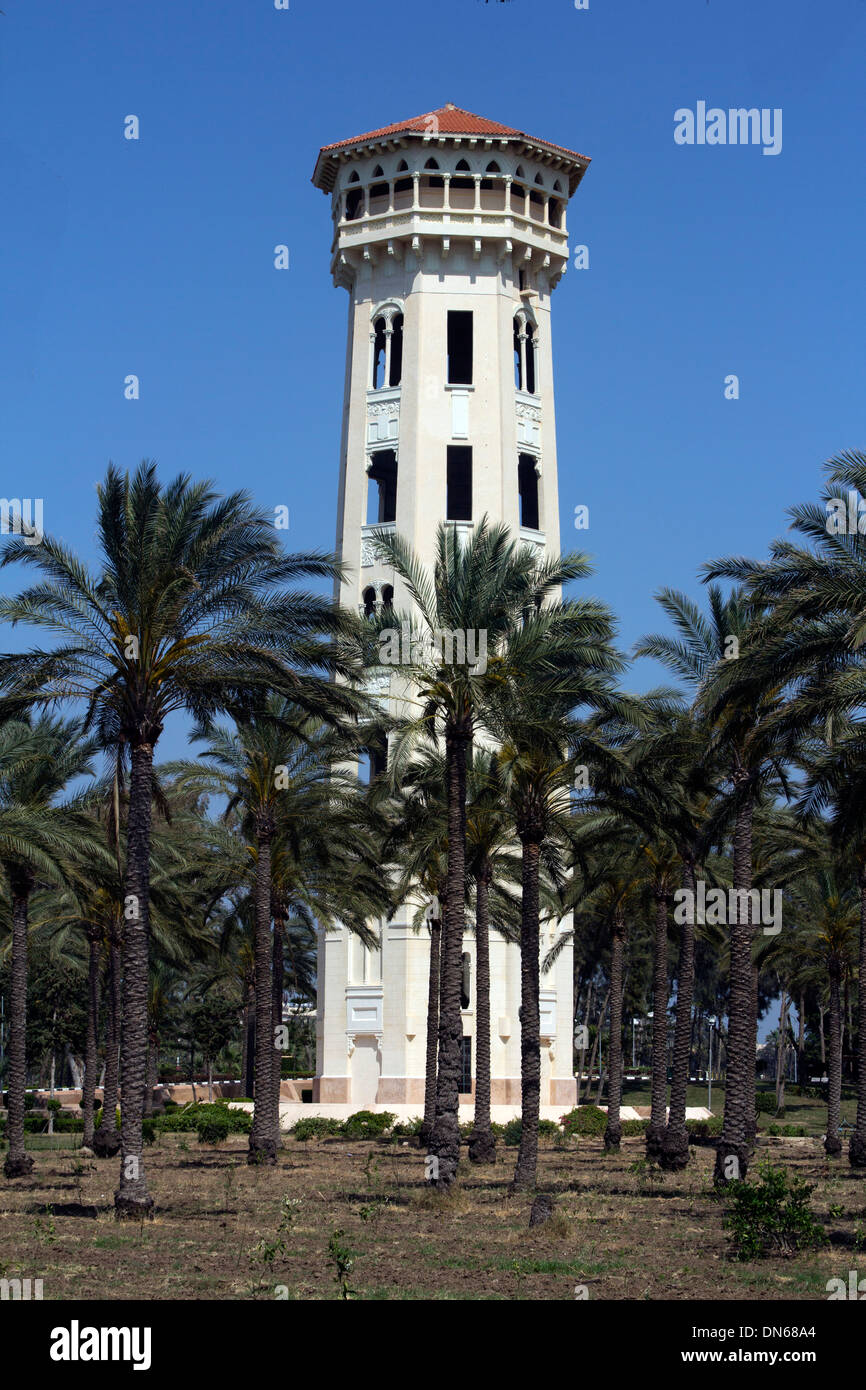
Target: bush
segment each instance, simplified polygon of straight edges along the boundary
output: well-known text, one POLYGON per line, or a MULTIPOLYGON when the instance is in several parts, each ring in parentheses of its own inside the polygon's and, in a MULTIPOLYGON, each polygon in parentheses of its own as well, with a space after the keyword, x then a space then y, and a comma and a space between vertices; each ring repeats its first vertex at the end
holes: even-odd
POLYGON ((398 1121, 393 1126, 391 1132, 392 1137, 399 1138, 409 1138, 417 1136, 420 1132, 423 1122, 423 1116, 416 1116, 404 1121, 398 1121))
MULTIPOLYGON (((227 1139, 231 1129, 230 1116, 227 1111, 219 1112, 214 1107, 212 1113, 206 1114, 199 1114, 196 1118, 196 1127, 199 1143, 219 1144, 227 1139)), ((209 1111, 212 1107, 206 1107, 209 1111)))
POLYGON ((756 1095, 756 1109, 759 1114, 776 1114, 777 1108, 775 1094, 770 1092, 758 1092, 756 1095))
POLYGON ((339 1120, 320 1116, 313 1116, 296 1121, 290 1132, 296 1140, 303 1142, 313 1139, 335 1136, 343 1133, 343 1124, 339 1120))
POLYGON ((723 1122, 721 1116, 714 1116, 708 1120, 686 1120, 686 1127, 691 1144, 702 1145, 711 1143, 721 1134, 723 1122))
POLYGON ((621 1131, 623 1137, 636 1137, 644 1134, 648 1127, 650 1120, 638 1119, 636 1120, 625 1120, 621 1122, 621 1131))
POLYGON ((778 1254, 791 1255, 802 1249, 813 1248, 826 1244, 827 1239, 823 1228, 815 1219, 810 1209, 810 1201, 814 1187, 798 1177, 790 1179, 785 1169, 766 1163, 759 1167, 759 1183, 735 1182, 727 1190, 733 1206, 723 1224, 730 1230, 736 1258, 742 1261, 778 1254))
POLYGON ((559 1123, 567 1135, 600 1136, 604 1133, 607 1123, 607 1114, 598 1107, 593 1105, 581 1105, 561 1117, 559 1123))
POLYGON ((393 1113, 385 1111, 378 1113, 362 1110, 352 1115, 344 1122, 343 1133, 349 1138, 372 1138, 379 1137, 391 1128, 397 1118, 393 1113))
POLYGON ((142 1121, 142 1134, 144 1145, 153 1145, 156 1141, 156 1122, 154 1117, 144 1117, 142 1121))
POLYGON ((252 1116, 246 1111, 230 1109, 227 1101, 221 1100, 213 1103, 205 1103, 191 1104, 180 1110, 154 1117, 155 1128, 162 1132, 189 1132, 198 1131, 201 1125, 213 1118, 219 1131, 226 1125, 226 1133, 249 1133, 252 1125, 252 1116))

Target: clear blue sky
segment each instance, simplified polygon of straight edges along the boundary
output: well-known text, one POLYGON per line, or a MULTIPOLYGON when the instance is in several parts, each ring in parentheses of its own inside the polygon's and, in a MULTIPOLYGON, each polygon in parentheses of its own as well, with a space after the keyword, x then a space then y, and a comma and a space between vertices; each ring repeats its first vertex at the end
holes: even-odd
MULTIPOLYGON (((760 553, 785 528, 785 506, 816 495, 821 460, 839 450, 864 446, 864 0, 591 0, 588 12, 565 0, 328 3, 294 0, 286 13, 264 0, 2 0, 0 114, 2 137, 2 492, 44 497, 45 526, 93 558, 94 486, 110 458, 126 468, 154 456, 166 478, 181 470, 252 490, 263 506, 289 505, 291 548, 333 547, 347 302, 329 278, 330 203, 309 181, 319 146, 451 102, 591 155, 593 162, 570 208, 571 242, 590 246, 590 269, 566 273, 553 298, 562 542, 587 546, 597 563, 592 586, 618 613, 625 647, 660 622, 651 593, 664 584, 699 592, 698 564, 725 551, 760 553), (703 100, 710 106, 783 108, 783 152, 770 158, 754 147, 681 147, 674 143, 674 111, 703 100), (570 520, 578 503, 590 506, 590 531, 575 533, 570 520), (290 246, 291 270, 273 269, 273 247, 290 246), (141 400, 123 399, 126 374, 140 376, 141 400), (140 140, 122 138, 127 114, 140 117, 140 140), (724 400, 724 378, 740 377, 740 400, 724 400)), ((643 687, 660 673, 645 665, 630 682, 643 687)), ((182 751, 173 731, 161 753, 182 751)))

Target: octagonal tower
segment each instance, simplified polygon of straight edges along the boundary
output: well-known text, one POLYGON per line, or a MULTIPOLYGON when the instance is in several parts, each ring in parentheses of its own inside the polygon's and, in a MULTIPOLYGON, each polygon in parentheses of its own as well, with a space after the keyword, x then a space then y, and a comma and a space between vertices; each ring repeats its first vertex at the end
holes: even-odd
MULTIPOLYGON (((505 523, 525 543, 556 554, 559 536, 550 297, 568 263, 566 208, 590 161, 580 154, 449 105, 421 116, 322 148, 312 182, 330 196, 334 230, 331 265, 334 283, 348 289, 350 305, 341 453, 337 549, 349 569, 338 596, 368 614, 381 605, 408 606, 398 579, 374 556, 368 539, 375 528, 392 528, 408 539, 427 566, 433 562, 436 528, 442 520, 466 531, 483 516, 505 523)), ((423 1107, 429 934, 413 932, 408 909, 380 927, 380 951, 368 952, 343 929, 320 938, 316 1100, 423 1107)), ((492 1104, 520 1104, 519 952, 491 930, 492 1104)), ((572 951, 567 947, 541 982, 542 1105, 565 1107, 574 1101, 572 951)), ((469 1005, 464 1011, 464 1101, 474 1088, 474 938, 465 937, 469 1005)), ((381 698, 396 700, 398 691, 381 685, 381 698)))

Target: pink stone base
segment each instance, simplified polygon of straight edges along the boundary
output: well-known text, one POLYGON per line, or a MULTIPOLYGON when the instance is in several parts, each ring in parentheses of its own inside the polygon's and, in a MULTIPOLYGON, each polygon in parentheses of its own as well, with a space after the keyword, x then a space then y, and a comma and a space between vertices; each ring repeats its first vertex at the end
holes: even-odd
POLYGON ((565 1108, 572 1108, 576 1105, 577 1093, 577 1085, 576 1080, 563 1078, 562 1079, 550 1078, 550 1095, 549 1104, 554 1105, 561 1105, 565 1108))
POLYGON ((316 1077, 313 1083, 313 1103, 333 1103, 344 1104, 350 1102, 350 1079, 346 1077, 316 1077))
POLYGON ((376 1104, 416 1104, 423 1108, 425 1096, 425 1083, 424 1078, 410 1078, 380 1077, 376 1097, 376 1104))

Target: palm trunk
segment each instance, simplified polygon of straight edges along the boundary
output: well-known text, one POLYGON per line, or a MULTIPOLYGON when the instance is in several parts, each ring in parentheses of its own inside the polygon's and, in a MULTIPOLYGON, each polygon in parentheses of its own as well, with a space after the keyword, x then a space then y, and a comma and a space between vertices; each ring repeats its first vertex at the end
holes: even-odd
POLYGON ((841 972, 840 961, 831 958, 829 965, 830 991, 827 1129, 824 1144, 827 1155, 836 1157, 841 1154, 842 1146, 838 1131, 841 1111, 842 1054, 841 972))
POLYGON ((119 1186, 115 1193, 115 1207, 118 1218, 140 1219, 151 1214, 154 1202, 147 1189, 144 1167, 142 1127, 148 1032, 149 894, 153 747, 148 742, 132 746, 127 841, 127 861, 124 888, 124 905, 121 1066, 121 1166, 119 1186))
POLYGON ((145 1094, 144 1112, 145 1116, 151 1116, 153 1112, 154 1093, 158 1080, 159 1036, 152 1028, 149 1036, 147 1070, 147 1080, 145 1094))
POLYGON ((120 1135, 116 1126, 116 1115, 118 1098, 120 1030, 121 1022, 121 968, 118 924, 112 921, 109 925, 108 992, 107 1004, 105 1071, 103 1082, 102 1120, 94 1135, 93 1144, 94 1153, 99 1157, 109 1158, 114 1156, 120 1148, 120 1135))
POLYGON ((263 817, 257 829, 257 851, 255 905, 255 937, 254 941, 256 1000, 256 1043, 254 1109, 247 1162, 274 1165, 277 1161, 277 1144, 273 1123, 273 1084, 274 1080, 272 1019, 273 1013, 271 943, 271 845, 273 826, 263 817))
POLYGON ((784 1103, 784 1072, 786 1052, 787 1019, 788 997, 787 988, 783 984, 780 1008, 779 1029, 777 1044, 775 1098, 777 1115, 784 1103))
POLYGON ((436 1114, 429 1150, 438 1159, 431 1180, 438 1188, 448 1189, 456 1177, 459 1158, 459 1093, 461 1074, 462 1015, 461 1011, 462 958, 464 923, 466 804, 466 767, 469 733, 450 729, 446 732, 446 761, 448 836, 447 888, 441 947, 441 962, 436 1114))
POLYGON ((521 1138, 513 1184, 514 1190, 530 1190, 535 1188, 537 1180, 538 1128, 540 1105, 540 1013, 539 990, 540 941, 539 924, 539 869, 540 845, 532 839, 524 838, 522 842, 522 903, 520 948, 521 956, 521 998, 520 1021, 521 1065, 521 1138))
POLYGON ((611 958, 611 1000, 608 1103, 607 1123, 603 1139, 605 1151, 619 1151, 621 1138, 621 1124, 620 1113, 622 1090, 622 1015, 623 993, 623 959, 627 930, 621 905, 617 904, 614 922, 611 958))
POLYGON ((91 926, 88 930, 89 956, 88 961, 88 976, 87 1015, 84 1070, 82 1089, 81 1108, 84 1119, 83 1147, 93 1148, 95 1124, 95 1096, 98 1055, 99 971, 102 931, 91 926))
POLYGON ((857 1088, 857 1104, 855 1128, 849 1144, 849 1162, 853 1167, 866 1168, 866 865, 861 865, 859 876, 860 906, 858 989, 857 1088))
POLYGON ((10 884, 12 899, 12 937, 8 1061, 8 1104, 6 1134, 9 1146, 4 1165, 5 1176, 10 1179, 29 1175, 33 1167, 33 1160, 24 1148, 24 1124, 26 1077, 26 1017, 28 902, 33 879, 25 873, 14 877, 10 884))
MULTIPOLYGON (((752 1062, 745 1075, 746 1096, 745 1105, 746 1131, 749 1148, 753 1148, 758 1129, 757 1118, 757 1069, 756 1065, 759 994, 759 972, 757 962, 753 961, 751 967, 750 1032, 750 1043, 752 1062)), ((750 928, 750 943, 754 929, 750 928)))
POLYGON ((428 993, 426 1045, 425 1092, 424 1117, 420 1133, 420 1142, 423 1148, 429 1144, 433 1132, 436 1108, 438 1035, 440 973, 441 922, 438 918, 430 918, 430 954, 428 976, 428 993))
POLYGON ((670 895, 659 886, 655 895, 656 910, 653 967, 653 1009, 651 1087, 651 1114, 646 1136, 646 1153, 648 1158, 657 1159, 660 1154, 664 1137, 667 1105, 667 1034, 668 982, 668 922, 670 895))
POLYGON ((801 990, 799 998, 798 1021, 797 1062, 797 1083, 803 1085, 803 1079, 805 1038, 805 996, 801 990))
POLYGON ((273 931, 272 966, 272 1034, 275 1043, 273 1051, 272 1122, 275 1146, 280 1147, 280 1114, 279 1107, 281 1086, 282 1052, 276 1045, 277 1034, 275 1030, 282 1027, 283 986, 284 980, 284 944, 283 917, 275 915, 273 931))
MULTIPOLYGON (((689 1138, 686 1126, 686 1108, 691 1046, 691 1019, 694 985, 695 933, 694 911, 686 911, 681 934, 677 984, 677 997, 669 1112, 667 1124, 659 1156, 660 1166, 669 1171, 679 1171, 687 1165, 689 1154, 689 1138)), ((683 887, 690 895, 685 902, 695 904, 696 878, 694 859, 687 857, 684 862, 683 887)))
POLYGON ((476 1046, 474 1127, 469 1147, 469 1159, 476 1163, 490 1163, 495 1161, 495 1140, 491 1127, 491 1045, 490 1000, 489 921, 489 893, 491 874, 487 865, 476 877, 476 1046))
MULTIPOLYGON (((750 908, 737 899, 737 921, 731 924, 729 1013, 726 1085, 722 1135, 717 1145, 714 1180, 718 1184, 745 1179, 750 1152, 748 1107, 754 1084, 755 1058, 755 1036, 753 1022, 753 975, 752 970, 750 908)), ((747 794, 737 812, 733 843, 733 876, 735 889, 749 888, 751 884, 753 798, 747 794)))

